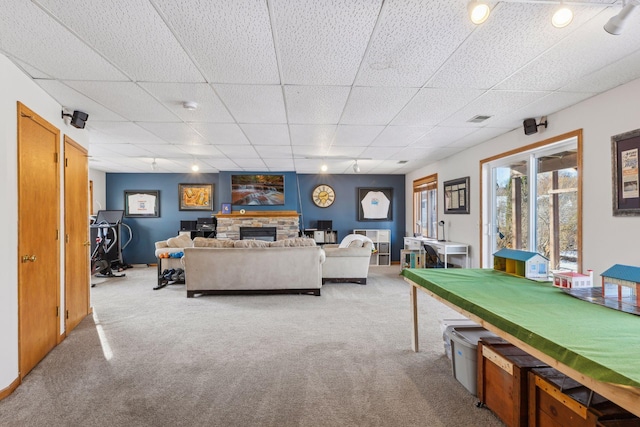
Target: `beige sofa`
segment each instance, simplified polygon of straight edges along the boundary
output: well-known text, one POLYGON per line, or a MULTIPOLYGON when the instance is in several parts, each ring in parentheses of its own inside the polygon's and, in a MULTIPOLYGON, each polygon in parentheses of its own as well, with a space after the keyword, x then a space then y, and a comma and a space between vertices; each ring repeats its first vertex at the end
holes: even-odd
POLYGON ((351 243, 349 247, 340 248, 338 244, 328 244, 323 246, 326 256, 325 262, 322 266, 322 284, 328 281, 345 282, 354 282, 365 285, 367 280, 372 250, 372 242, 358 240, 351 243))
POLYGON ((266 242, 258 240, 241 240, 235 241, 195 238, 193 247, 185 247, 183 260, 186 278, 187 297, 192 297, 198 294, 278 293, 309 293, 319 296, 322 284, 322 265, 325 260, 324 250, 311 239, 300 238, 283 240, 275 242, 266 242))

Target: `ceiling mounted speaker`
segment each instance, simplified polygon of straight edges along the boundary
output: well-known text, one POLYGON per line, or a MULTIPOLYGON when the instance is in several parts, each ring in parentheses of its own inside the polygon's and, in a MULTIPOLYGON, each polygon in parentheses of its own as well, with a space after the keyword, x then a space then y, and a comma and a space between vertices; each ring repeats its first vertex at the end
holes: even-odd
POLYGON ((529 135, 537 133, 537 128, 538 126, 535 118, 528 118, 523 121, 524 131, 525 135, 529 135))

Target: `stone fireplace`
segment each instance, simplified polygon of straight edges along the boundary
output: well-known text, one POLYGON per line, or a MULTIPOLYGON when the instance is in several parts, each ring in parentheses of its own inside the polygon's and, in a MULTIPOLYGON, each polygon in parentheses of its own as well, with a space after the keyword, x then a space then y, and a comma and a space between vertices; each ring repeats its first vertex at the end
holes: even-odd
POLYGON ((217 237, 221 239, 226 238, 236 240, 240 240, 240 227, 276 227, 277 231, 277 240, 299 237, 299 214, 295 211, 246 211, 243 215, 239 211, 228 214, 219 213, 215 215, 217 219, 217 237))

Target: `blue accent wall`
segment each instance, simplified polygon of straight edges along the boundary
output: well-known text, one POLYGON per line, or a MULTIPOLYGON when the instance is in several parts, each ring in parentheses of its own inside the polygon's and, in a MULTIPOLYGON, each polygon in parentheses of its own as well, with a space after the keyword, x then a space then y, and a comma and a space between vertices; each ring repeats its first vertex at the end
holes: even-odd
MULTIPOLYGON (((160 218, 124 218, 123 222, 132 228, 132 240, 122 253, 126 264, 144 264, 157 262, 154 254, 156 241, 162 240, 178 235, 181 220, 195 220, 200 217, 206 217, 216 214, 221 208, 221 203, 229 203, 231 199, 231 175, 244 174, 283 174, 285 178, 285 205, 275 206, 232 206, 233 211, 243 208, 248 211, 255 210, 278 210, 296 211, 301 214, 301 229, 316 227, 318 220, 331 220, 340 240, 355 229, 390 229, 392 240, 392 261, 398 261, 403 243, 405 224, 405 175, 352 175, 298 174, 292 172, 221 172, 217 174, 110 173, 106 173, 106 202, 108 210, 124 209, 124 190, 159 190, 160 206, 160 218), (378 187, 393 188, 392 213, 392 221, 358 221, 358 187, 378 187), (213 211, 179 211, 178 185, 182 183, 196 184, 203 183, 214 183, 213 211), (336 201, 329 208, 319 208, 312 202, 311 195, 314 188, 320 184, 330 185, 336 192, 336 201)), ((127 233, 125 228, 123 239, 128 239, 127 233)))

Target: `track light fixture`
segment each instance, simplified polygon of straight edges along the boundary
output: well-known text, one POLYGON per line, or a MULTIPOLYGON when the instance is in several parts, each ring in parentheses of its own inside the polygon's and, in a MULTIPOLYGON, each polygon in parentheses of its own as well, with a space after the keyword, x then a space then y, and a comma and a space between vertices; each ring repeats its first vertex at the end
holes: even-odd
POLYGON ((153 158, 153 160, 151 164, 151 168, 154 172, 155 171, 157 170, 157 166, 158 166, 155 158, 153 158))
POLYGON ((640 0, 629 0, 627 3, 623 2, 623 7, 621 11, 616 15, 609 19, 607 23, 603 27, 606 32, 613 35, 617 35, 621 34, 623 30, 627 20, 630 15, 636 7, 640 6, 640 0))
POLYGON ((187 101, 183 102, 183 108, 187 109, 185 110, 193 111, 197 109, 198 105, 196 102, 192 101, 187 101))
POLYGON ((360 173, 361 170, 359 164, 358 165, 358 160, 356 159, 354 164, 353 167, 353 171, 356 173, 360 173))
POLYGON ((490 9, 488 5, 479 1, 472 1, 468 4, 468 8, 470 19, 473 23, 477 25, 481 24, 486 21, 490 13, 490 9))

